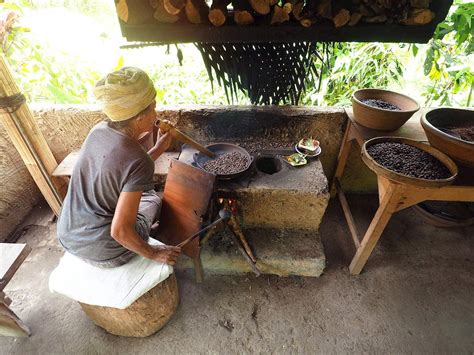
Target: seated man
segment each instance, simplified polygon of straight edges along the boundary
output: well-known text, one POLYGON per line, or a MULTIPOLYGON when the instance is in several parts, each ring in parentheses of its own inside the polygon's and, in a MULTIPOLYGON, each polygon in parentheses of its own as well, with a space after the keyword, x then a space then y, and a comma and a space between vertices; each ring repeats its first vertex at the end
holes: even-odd
POLYGON ((156 144, 147 153, 137 140, 147 133, 152 132, 156 118, 155 105, 156 93, 152 82, 145 72, 137 68, 126 67, 107 75, 97 83, 94 92, 97 99, 103 103, 103 111, 111 121, 98 123, 90 132, 82 147, 80 156, 74 168, 61 212, 58 220, 57 229, 59 241, 68 252, 94 265, 101 267, 116 267, 125 264, 138 254, 144 257, 159 262, 174 265, 181 249, 173 246, 151 246, 147 242, 152 225, 159 214, 162 201, 153 189, 154 161, 169 147, 172 138, 169 133, 159 134, 156 144))

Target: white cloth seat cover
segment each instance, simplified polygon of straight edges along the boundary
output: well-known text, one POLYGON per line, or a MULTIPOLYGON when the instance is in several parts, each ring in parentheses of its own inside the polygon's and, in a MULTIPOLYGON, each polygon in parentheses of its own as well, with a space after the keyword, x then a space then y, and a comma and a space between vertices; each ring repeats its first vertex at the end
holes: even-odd
MULTIPOLYGON (((91 265, 77 257, 66 252, 57 266, 50 275, 49 282, 50 291, 58 293, 85 304, 125 309, 140 297, 161 282, 167 279, 169 275, 174 271, 170 265, 156 262, 139 256, 135 257, 128 263, 122 266, 114 268, 101 268, 91 265)), ((149 245, 161 245, 163 244, 150 238, 149 245)))

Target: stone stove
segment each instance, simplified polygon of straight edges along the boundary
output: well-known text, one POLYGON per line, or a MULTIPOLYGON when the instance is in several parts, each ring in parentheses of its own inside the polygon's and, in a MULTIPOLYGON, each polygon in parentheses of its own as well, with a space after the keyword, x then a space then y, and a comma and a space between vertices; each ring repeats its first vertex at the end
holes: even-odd
MULTIPOLYGON (((317 232, 329 198, 328 183, 319 159, 310 160, 308 165, 300 167, 293 167, 286 163, 282 157, 282 150, 275 149, 273 154, 270 149, 252 153, 254 161, 248 172, 239 178, 231 180, 217 180, 215 198, 231 198, 237 201, 240 220, 244 227, 262 227, 271 228, 302 229, 317 232)), ((178 159, 195 166, 193 155, 198 152, 191 147, 184 145, 178 159)), ((292 153, 289 147, 285 153, 292 153)))
MULTIPOLYGON (((160 117, 168 119, 180 130, 186 133, 203 145, 226 142, 240 145, 255 157, 254 167, 251 173, 233 181, 217 181, 214 202, 220 198, 231 198, 237 200, 239 221, 258 259, 257 265, 263 273, 282 275, 318 276, 324 271, 325 257, 319 234, 319 227, 329 200, 328 183, 323 167, 331 174, 338 151, 337 142, 341 140, 344 116, 338 111, 322 109, 293 107, 247 107, 228 106, 222 107, 187 109, 174 113, 164 110, 160 117), (298 140, 305 136, 311 136, 320 140, 323 152, 318 159, 311 160, 307 166, 293 168, 281 159, 278 150, 291 149, 298 140)), ((203 243, 201 255, 205 273, 234 273, 251 272, 250 267, 235 246, 229 244, 224 232, 211 237, 208 243, 203 243)), ((185 146, 181 153, 175 153, 173 157, 193 163, 192 153, 185 146)), ((192 268, 192 261, 184 257, 177 267, 192 268)), ((169 163, 164 161, 162 165, 164 173, 169 163)), ((176 144, 175 151, 182 151, 176 144)))

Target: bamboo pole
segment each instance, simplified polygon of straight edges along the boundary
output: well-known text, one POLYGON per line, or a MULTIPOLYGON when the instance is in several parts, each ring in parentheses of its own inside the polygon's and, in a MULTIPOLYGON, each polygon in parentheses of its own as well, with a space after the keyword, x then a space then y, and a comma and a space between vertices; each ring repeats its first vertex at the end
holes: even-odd
MULTIPOLYGON (((1 121, 14 145, 24 162, 32 177, 55 214, 58 215, 60 210, 66 187, 64 180, 52 177, 52 173, 58 165, 46 141, 34 119, 33 115, 26 103, 23 103, 13 114, 0 109, 0 115, 1 121)), ((0 97, 8 97, 19 93, 20 91, 14 80, 5 58, 2 54, 0 57, 0 97)))

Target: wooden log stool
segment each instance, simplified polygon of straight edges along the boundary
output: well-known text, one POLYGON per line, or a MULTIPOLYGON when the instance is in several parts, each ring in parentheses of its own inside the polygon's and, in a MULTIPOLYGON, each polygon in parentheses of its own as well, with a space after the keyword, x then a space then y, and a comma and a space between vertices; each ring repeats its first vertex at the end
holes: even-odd
POLYGON ((179 300, 178 287, 176 278, 174 274, 170 274, 168 278, 157 285, 138 299, 127 308, 123 309, 85 304, 79 302, 83 310, 93 321, 97 325, 101 327, 111 334, 130 337, 146 337, 155 333, 159 330, 171 319, 177 308, 179 300))

